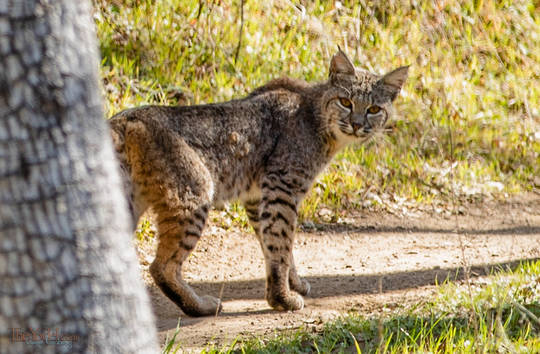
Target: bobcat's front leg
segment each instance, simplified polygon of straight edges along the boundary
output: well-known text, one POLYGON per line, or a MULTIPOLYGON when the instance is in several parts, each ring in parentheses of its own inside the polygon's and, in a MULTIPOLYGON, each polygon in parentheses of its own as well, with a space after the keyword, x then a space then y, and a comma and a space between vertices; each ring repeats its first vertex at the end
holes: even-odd
POLYGON ((305 285, 297 276, 293 262, 292 249, 294 241, 294 232, 296 224, 298 202, 301 196, 294 186, 278 174, 270 174, 263 179, 261 186, 262 197, 260 203, 258 228, 260 232, 260 238, 265 259, 267 275, 266 290, 266 299, 273 308, 281 310, 301 310, 305 303, 299 294, 291 290, 290 285, 304 293, 309 292, 309 285, 305 285))
MULTIPOLYGON (((260 226, 260 208, 261 202, 260 198, 254 198, 256 199, 251 199, 244 202, 244 206, 249 220, 254 230, 257 237, 260 242, 264 252, 265 247, 262 241, 260 226)), ((295 291, 304 296, 309 294, 311 288, 309 282, 299 277, 297 273, 293 255, 292 252, 290 255, 291 259, 289 271, 289 283, 290 289, 295 291)))

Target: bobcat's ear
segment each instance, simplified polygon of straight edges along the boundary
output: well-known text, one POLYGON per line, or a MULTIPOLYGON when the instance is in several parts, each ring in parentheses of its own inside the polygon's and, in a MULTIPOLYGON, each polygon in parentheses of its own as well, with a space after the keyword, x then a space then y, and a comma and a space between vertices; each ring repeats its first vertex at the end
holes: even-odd
POLYGON ((355 70, 354 66, 344 52, 339 49, 337 53, 332 57, 330 65, 329 74, 331 76, 335 74, 340 74, 353 75, 355 74, 355 70))
POLYGON ((409 66, 403 66, 390 72, 385 75, 378 81, 379 85, 383 87, 385 91, 389 93, 392 101, 396 98, 404 83, 408 76, 408 72, 409 66))

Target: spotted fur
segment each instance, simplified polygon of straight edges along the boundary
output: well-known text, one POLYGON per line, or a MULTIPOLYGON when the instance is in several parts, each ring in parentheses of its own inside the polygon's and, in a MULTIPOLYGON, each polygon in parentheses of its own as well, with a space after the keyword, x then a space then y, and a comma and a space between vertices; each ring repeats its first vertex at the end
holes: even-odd
POLYGON ((365 140, 382 127, 391 115, 391 103, 396 97, 407 75, 407 67, 400 68, 382 77, 355 69, 344 53, 340 51, 332 58, 328 82, 313 85, 287 78, 275 80, 257 89, 245 98, 222 103, 193 106, 146 106, 123 111, 109 120, 134 221, 150 207, 156 215, 159 240, 156 257, 150 268, 155 284, 187 314, 194 316, 213 315, 221 309, 220 300, 210 296, 199 296, 182 278, 181 265, 197 244, 212 206, 230 200, 242 200, 250 221, 261 244, 266 264, 266 299, 274 309, 297 310, 303 307, 302 295, 308 294, 311 286, 297 275, 292 253, 298 206, 316 177, 339 149, 351 142, 365 140))

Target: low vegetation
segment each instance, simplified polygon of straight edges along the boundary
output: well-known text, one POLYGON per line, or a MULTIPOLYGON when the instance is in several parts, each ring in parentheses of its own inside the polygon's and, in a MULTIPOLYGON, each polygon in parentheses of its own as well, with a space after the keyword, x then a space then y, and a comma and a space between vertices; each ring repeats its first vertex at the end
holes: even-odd
MULTIPOLYGON (((240 97, 273 78, 285 75, 310 81, 326 80, 328 62, 339 45, 359 67, 381 73, 402 65, 411 64, 410 77, 397 101, 397 115, 385 133, 364 146, 353 146, 341 152, 320 178, 303 204, 302 217, 304 221, 339 221, 353 210, 372 209, 407 215, 421 208, 442 214, 456 212, 466 203, 540 189, 540 3, 536 0, 392 1, 308 1, 272 0, 268 1, 94 0, 95 17, 102 56, 102 73, 107 116, 129 107, 147 104, 193 104, 222 101, 240 97)), ((538 333, 540 267, 537 263, 524 265, 514 272, 500 274, 480 286, 455 287, 450 284, 443 286, 438 299, 411 309, 403 309, 386 317, 363 318, 353 314, 315 334, 303 332, 270 340, 254 339, 233 348, 239 352, 309 351, 324 352, 339 350, 394 352, 450 352, 457 348, 464 352, 493 352, 497 347, 520 352, 532 347, 539 348, 538 333)), ((243 210, 235 204, 216 214, 219 220, 236 220, 241 227, 247 225, 243 210)))

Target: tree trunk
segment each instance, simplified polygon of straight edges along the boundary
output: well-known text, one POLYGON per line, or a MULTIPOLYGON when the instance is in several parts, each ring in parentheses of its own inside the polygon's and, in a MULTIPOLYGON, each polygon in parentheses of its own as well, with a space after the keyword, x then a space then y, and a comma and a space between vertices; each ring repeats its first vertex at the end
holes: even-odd
POLYGON ((107 126, 103 119, 102 104, 98 81, 98 57, 90 5, 87 0, 0 0, 0 353, 69 352, 153 352, 157 349, 154 323, 147 295, 141 280, 130 233, 131 228, 107 126))

